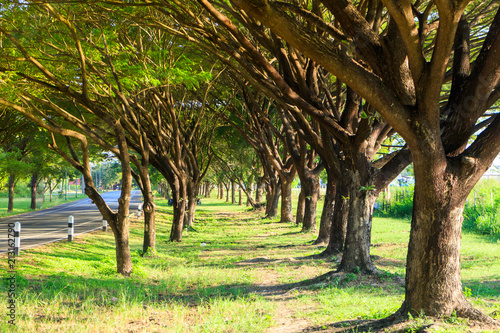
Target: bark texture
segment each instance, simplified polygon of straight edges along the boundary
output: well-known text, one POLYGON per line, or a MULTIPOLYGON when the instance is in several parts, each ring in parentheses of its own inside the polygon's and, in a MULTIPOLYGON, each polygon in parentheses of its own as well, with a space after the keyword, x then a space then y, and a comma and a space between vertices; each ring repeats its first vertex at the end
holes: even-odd
POLYGON ((34 174, 31 176, 30 185, 30 199, 31 197, 30 208, 31 210, 35 210, 36 208, 37 191, 38 187, 39 179, 38 174, 34 174))
POLYGON ((336 186, 334 181, 331 176, 328 176, 326 191, 324 199, 324 203, 321 218, 319 231, 317 239, 312 243, 315 245, 328 245, 329 243, 330 237, 334 214, 335 208, 336 186))
POLYGON ((304 219, 305 209, 305 197, 304 190, 301 188, 298 199, 297 206, 295 221, 297 226, 301 225, 304 219))
POLYGON ((7 212, 12 212, 14 207, 14 190, 16 182, 16 178, 14 174, 10 174, 9 176, 8 183, 8 203, 7 212))
POLYGON ((281 177, 281 215, 280 222, 294 222, 293 216, 292 203, 292 190, 291 186, 295 175, 293 174, 288 174, 285 176, 281 177))

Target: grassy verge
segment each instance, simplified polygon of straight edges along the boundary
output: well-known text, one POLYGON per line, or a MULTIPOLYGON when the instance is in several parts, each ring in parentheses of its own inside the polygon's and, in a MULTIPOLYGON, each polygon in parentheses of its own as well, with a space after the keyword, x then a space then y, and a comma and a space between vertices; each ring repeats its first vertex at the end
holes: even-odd
MULTIPOLYGON (((12 331, 2 310, 0 331, 39 332, 294 332, 306 329, 330 329, 331 323, 340 322, 348 326, 348 321, 383 318, 397 310, 403 299, 404 291, 402 283, 409 227, 409 221, 384 218, 374 219, 372 253, 376 264, 385 273, 373 279, 353 274, 339 275, 329 283, 297 288, 277 288, 277 286, 316 277, 331 270, 337 265, 331 261, 296 258, 318 253, 322 249, 309 245, 315 234, 301 232, 293 225, 263 219, 242 207, 206 198, 198 208, 195 231, 185 232, 183 243, 173 244, 168 241, 172 211, 164 201, 158 201, 157 256, 140 258, 142 222, 134 219, 131 231, 131 245, 135 273, 128 279, 115 274, 114 243, 111 233, 96 232, 78 237, 74 243, 61 242, 22 252, 16 263, 16 328, 12 331)), ((466 294, 476 307, 489 314, 500 313, 500 244, 480 236, 465 234, 463 240, 463 277, 466 294)), ((466 332, 470 327, 457 319, 434 331, 466 332)), ((1 272, 7 271, 7 260, 4 255, 0 260, 1 272)), ((424 322, 414 321, 414 328, 424 326, 424 322)), ((5 299, 6 279, 4 283, 1 299, 5 299)))

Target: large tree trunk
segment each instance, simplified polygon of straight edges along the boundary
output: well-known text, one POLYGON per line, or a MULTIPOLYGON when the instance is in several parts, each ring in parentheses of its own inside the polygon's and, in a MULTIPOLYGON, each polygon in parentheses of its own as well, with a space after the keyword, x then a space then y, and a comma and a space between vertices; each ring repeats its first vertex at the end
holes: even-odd
MULTIPOLYGON (((466 302, 462 292, 460 273, 460 246, 463 208, 465 201, 452 196, 446 196, 439 192, 430 197, 428 189, 423 196, 418 186, 415 191, 411 231, 407 263, 405 304, 412 313, 418 314, 422 311, 430 315, 450 315, 457 308, 461 309, 466 302)), ((450 193, 454 191, 453 186, 447 186, 444 192, 450 193)), ((435 186, 430 185, 436 191, 435 186)))
POLYGON ((433 165, 421 158, 416 158, 413 152, 415 163, 415 177, 416 177, 410 237, 407 260, 405 300, 402 307, 403 311, 415 314, 424 313, 428 315, 449 316, 456 310, 456 315, 476 319, 486 317, 471 306, 466 300, 462 290, 460 271, 460 254, 461 232, 463 219, 462 215, 466 199, 476 181, 469 176, 474 172, 463 172, 460 177, 458 167, 449 162, 442 161, 433 165))
POLYGON ((270 219, 276 218, 278 214, 279 203, 280 201, 281 190, 280 181, 270 180, 266 187, 266 217, 270 219))
POLYGON ((328 177, 324 202, 319 231, 317 239, 314 241, 313 245, 326 245, 329 243, 331 230, 334 214, 336 191, 336 184, 333 178, 328 173, 328 177))
POLYGON ((198 198, 198 190, 199 186, 195 184, 189 183, 187 189, 188 193, 188 197, 187 210, 185 216, 185 221, 184 228, 188 228, 193 227, 194 223, 195 214, 197 206, 198 198))
POLYGON ((292 190, 291 186, 295 176, 295 173, 289 173, 289 174, 281 178, 281 217, 280 222, 293 222, 292 199, 292 190))
POLYGON ((301 188, 298 199, 297 205, 296 216, 295 221, 297 226, 301 225, 303 223, 305 211, 305 195, 303 187, 301 185, 301 188))
POLYGON ((171 230, 170 235, 170 241, 175 242, 182 242, 182 235, 183 227, 186 211, 187 200, 186 179, 177 179, 175 185, 172 190, 173 202, 173 218, 171 230))
POLYGON ((144 226, 143 249, 143 253, 154 252, 156 248, 156 209, 154 201, 154 196, 152 192, 151 184, 149 178, 149 174, 146 174, 146 176, 143 180, 143 188, 141 188, 144 200, 142 209, 144 213, 144 226))
POLYGON ((192 198, 190 197, 187 204, 187 208, 186 210, 184 224, 183 228, 192 228, 194 225, 194 221, 197 204, 197 197, 192 198))
POLYGON ((378 272, 373 263, 370 257, 371 233, 373 208, 377 197, 376 191, 367 189, 369 185, 368 181, 363 179, 359 172, 355 170, 350 170, 344 177, 350 180, 349 189, 349 211, 345 244, 341 263, 338 269, 340 271, 359 271, 368 274, 378 272))
POLYGON ((7 211, 10 212, 14 211, 13 210, 14 204, 14 190, 16 182, 16 178, 14 174, 10 174, 9 176, 8 183, 8 207, 7 211))
POLYGON ((263 198, 262 199, 262 194, 265 184, 265 177, 259 177, 256 185, 255 200, 257 204, 262 202, 263 198))
POLYGON ((203 191, 202 195, 203 194, 205 198, 208 198, 209 197, 209 193, 210 185, 208 181, 205 181, 203 184, 203 191))
POLYGON ((37 190, 38 184, 38 174, 33 174, 31 178, 30 185, 30 193, 31 199, 30 208, 31 210, 35 210, 36 208, 37 190))
POLYGON ((316 210, 319 193, 319 179, 318 175, 311 172, 307 172, 302 182, 302 188, 304 189, 305 201, 305 210, 302 229, 302 232, 308 232, 306 231, 316 230, 316 210))
POLYGON ((143 248, 142 252, 143 254, 155 252, 156 244, 156 223, 155 219, 156 215, 153 191, 149 175, 149 156, 147 153, 142 156, 142 160, 140 165, 136 159, 136 165, 138 172, 132 174, 140 188, 143 199, 142 210, 144 214, 144 225, 143 248))
POLYGON ((347 229, 347 223, 349 211, 349 193, 348 184, 343 177, 337 181, 334 208, 329 242, 327 247, 323 253, 323 255, 337 255, 343 252, 347 229))
POLYGON ((117 273, 128 276, 132 273, 132 264, 129 243, 129 224, 130 226, 129 215, 130 189, 130 180, 125 180, 126 176, 122 176, 122 180, 123 186, 121 190, 122 194, 118 200, 119 204, 119 212, 113 214, 94 186, 90 173, 90 169, 86 170, 84 175, 86 182, 85 193, 96 205, 108 222, 113 232, 115 240, 117 267, 117 273))
POLYGON ((224 198, 224 194, 223 190, 222 183, 218 183, 217 187, 218 189, 218 194, 217 199, 222 199, 224 198))
POLYGON ((156 208, 154 202, 154 197, 151 192, 151 194, 144 197, 143 209, 144 213, 144 228, 143 249, 143 253, 147 253, 149 252, 153 253, 156 249, 156 208))
POLYGON ((231 180, 231 203, 234 204, 236 203, 236 184, 234 180, 231 180))
POLYGON ((132 267, 131 254, 129 244, 129 224, 128 217, 121 217, 117 214, 114 229, 112 224, 110 224, 114 233, 116 252, 117 268, 117 272, 125 276, 129 276, 132 272, 132 267))
POLYGON ((207 183, 207 190, 206 197, 209 198, 211 197, 211 193, 215 186, 215 185, 208 182, 207 183))

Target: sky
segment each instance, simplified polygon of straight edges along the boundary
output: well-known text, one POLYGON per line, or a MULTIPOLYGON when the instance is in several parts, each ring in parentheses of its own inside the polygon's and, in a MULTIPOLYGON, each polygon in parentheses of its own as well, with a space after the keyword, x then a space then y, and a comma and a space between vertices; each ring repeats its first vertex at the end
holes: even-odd
POLYGON ((500 169, 500 153, 494 161, 491 168, 490 167, 490 171, 496 172, 495 171, 491 170, 495 167, 500 169))

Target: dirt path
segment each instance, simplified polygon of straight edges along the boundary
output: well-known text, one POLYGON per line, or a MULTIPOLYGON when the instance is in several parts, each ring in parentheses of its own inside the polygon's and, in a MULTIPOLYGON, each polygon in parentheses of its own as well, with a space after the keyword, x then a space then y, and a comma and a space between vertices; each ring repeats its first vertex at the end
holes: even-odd
POLYGON ((267 271, 267 273, 262 275, 263 280, 260 286, 262 288, 259 293, 269 300, 276 304, 276 313, 275 318, 277 322, 277 325, 269 329, 267 333, 295 333, 302 332, 306 329, 311 326, 311 323, 304 319, 296 316, 296 310, 291 308, 291 306, 294 302, 295 297, 293 290, 289 290, 284 288, 280 288, 279 274, 275 273, 272 269, 267 271))

